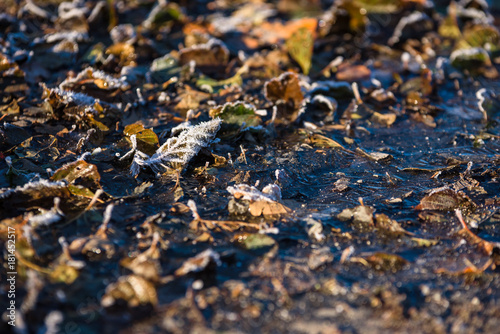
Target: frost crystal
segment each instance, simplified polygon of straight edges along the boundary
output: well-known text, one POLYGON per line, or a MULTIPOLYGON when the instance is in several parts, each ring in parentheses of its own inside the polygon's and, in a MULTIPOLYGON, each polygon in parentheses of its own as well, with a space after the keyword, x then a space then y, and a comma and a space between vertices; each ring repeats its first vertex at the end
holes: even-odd
POLYGON ((279 186, 275 184, 270 184, 265 187, 260 191, 255 187, 244 184, 239 184, 227 187, 227 191, 233 195, 236 199, 240 199, 247 200, 252 202, 256 201, 260 201, 275 202, 281 200, 281 190, 279 186))
POLYGON ((70 31, 71 32, 65 31, 61 32, 57 32, 45 35, 44 37, 39 37, 34 39, 34 44, 49 43, 49 44, 54 43, 65 40, 76 43, 81 42, 85 42, 90 38, 86 32, 70 31))
POLYGON ((0 199, 4 199, 13 194, 17 192, 22 192, 34 190, 58 189, 66 186, 66 183, 62 181, 57 181, 55 182, 42 179, 41 180, 27 183, 22 186, 18 186, 14 189, 0 189, 0 199))
POLYGON ((56 95, 62 103, 67 104, 73 103, 84 108, 86 112, 90 112, 96 114, 97 112, 94 107, 95 103, 100 103, 100 101, 94 98, 82 93, 78 93, 70 90, 64 90, 57 88, 49 89, 49 97, 46 98, 46 100, 49 100, 50 96, 56 95))
POLYGON ((71 88, 75 84, 81 81, 89 79, 98 79, 103 81, 106 89, 127 89, 129 86, 124 77, 118 79, 100 70, 96 70, 91 67, 87 67, 87 68, 81 71, 76 77, 72 78, 68 78, 61 83, 59 87, 62 90, 66 90, 71 88))
POLYGON ((178 134, 176 137, 169 138, 151 157, 137 149, 137 144, 135 136, 131 136, 132 146, 132 150, 125 155, 122 159, 129 156, 134 152, 134 158, 130 168, 133 175, 137 175, 140 171, 140 168, 148 166, 154 171, 158 173, 170 168, 183 168, 199 152, 201 148, 209 146, 214 140, 216 134, 220 127, 222 121, 218 118, 209 121, 203 122, 195 126, 189 125, 184 123, 171 130, 173 135, 178 134))

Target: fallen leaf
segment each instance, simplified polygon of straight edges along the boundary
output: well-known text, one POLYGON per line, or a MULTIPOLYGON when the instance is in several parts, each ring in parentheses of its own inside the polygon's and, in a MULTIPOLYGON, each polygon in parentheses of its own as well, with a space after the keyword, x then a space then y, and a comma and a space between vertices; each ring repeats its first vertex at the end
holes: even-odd
POLYGON ((419 205, 414 208, 417 210, 431 210, 450 211, 457 208, 461 208, 472 209, 477 206, 464 194, 445 187, 435 189, 421 200, 419 205))

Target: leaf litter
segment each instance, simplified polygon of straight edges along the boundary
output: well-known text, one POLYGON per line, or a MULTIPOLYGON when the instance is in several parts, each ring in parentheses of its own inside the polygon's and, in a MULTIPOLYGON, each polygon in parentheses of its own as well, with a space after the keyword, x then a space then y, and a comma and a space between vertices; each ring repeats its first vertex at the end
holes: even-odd
MULTIPOLYGON (((56 332, 71 328, 88 333, 115 332, 325 332, 431 332, 494 332, 498 328, 500 213, 499 203, 500 7, 493 1, 295 1, 291 0, 238 2, 224 1, 29 1, 7 1, 0 4, 0 243, 5 249, 8 229, 15 228, 17 276, 16 288, 17 326, 24 332, 56 332)), ((10 333, 14 328, 2 322, 0 332, 10 333)))

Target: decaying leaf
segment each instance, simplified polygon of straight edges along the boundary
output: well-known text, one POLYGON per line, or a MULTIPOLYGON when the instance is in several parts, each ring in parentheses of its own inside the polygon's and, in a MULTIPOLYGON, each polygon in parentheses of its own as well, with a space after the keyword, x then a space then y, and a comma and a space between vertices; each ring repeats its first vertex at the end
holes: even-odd
POLYGON ((352 221, 354 226, 362 230, 371 230, 375 227, 374 222, 373 213, 375 212, 374 208, 367 206, 360 200, 362 204, 354 208, 347 208, 337 215, 337 219, 341 221, 352 221))
POLYGON ((387 215, 383 214, 376 214, 375 217, 375 226, 380 230, 386 232, 397 234, 404 234, 411 235, 413 234, 409 232, 402 228, 400 224, 396 221, 389 218, 387 215))
POLYGON ((246 128, 247 127, 254 127, 260 125, 261 119, 255 112, 255 106, 238 101, 237 102, 231 103, 229 102, 223 105, 210 110, 209 115, 213 118, 219 117, 223 120, 224 124, 246 128))
POLYGON ((195 273, 200 272, 206 270, 212 270, 221 265, 220 256, 218 253, 211 249, 208 249, 191 258, 186 260, 181 267, 176 270, 174 274, 177 277, 184 276, 191 273, 195 273))
POLYGON ((474 209, 476 206, 466 195, 460 192, 457 192, 447 187, 442 187, 433 190, 432 192, 427 195, 421 200, 420 204, 415 207, 416 210, 433 210, 450 211, 459 208, 469 209, 474 209))
POLYGON ((172 134, 178 136, 169 138, 151 157, 137 149, 137 143, 135 135, 131 135, 132 149, 120 159, 125 159, 132 155, 134 158, 130 168, 133 175, 138 175, 142 167, 149 167, 156 172, 162 172, 170 168, 177 169, 181 169, 199 152, 201 148, 206 147, 212 143, 220 127, 221 121, 218 117, 216 119, 193 126, 189 124, 182 124, 172 130, 172 134))
POLYGON ((62 282, 66 284, 71 284, 79 277, 80 271, 85 265, 85 263, 81 261, 77 261, 72 258, 69 251, 67 242, 64 237, 60 237, 58 242, 62 245, 63 250, 62 254, 56 259, 52 265, 54 266, 53 270, 49 274, 51 281, 56 282, 62 282))
POLYGON ((298 78, 296 74, 290 72, 286 72, 277 78, 275 78, 267 82, 264 87, 265 93, 266 98, 270 101, 276 103, 280 101, 291 104, 293 108, 298 108, 301 104, 304 97, 301 91, 298 78))
POLYGON ((124 91, 130 88, 129 84, 125 81, 124 77, 117 79, 112 76, 94 68, 88 67, 80 72, 74 77, 65 79, 59 86, 59 89, 68 91, 83 92, 101 98, 111 97, 120 91, 124 91))
POLYGON ((120 265, 130 270, 136 275, 140 276, 151 282, 158 282, 160 279, 161 270, 161 266, 159 261, 160 257, 160 251, 159 246, 160 236, 158 232, 153 233, 153 239, 151 242, 151 246, 144 252, 139 254, 135 257, 131 257, 127 256, 120 261, 120 265))
POLYGON ((394 272, 403 269, 409 262, 405 259, 398 255, 378 252, 365 258, 366 261, 377 270, 389 271, 389 270, 394 272))
POLYGON ((269 184, 260 191, 255 187, 244 184, 238 184, 227 188, 227 190, 238 201, 248 202, 248 212, 253 216, 267 216, 284 215, 290 213, 291 210, 279 202, 281 199, 281 189, 275 184, 269 184))
POLYGON ((48 181, 43 179, 35 182, 30 182, 22 186, 19 186, 13 189, 2 189, 0 193, 0 202, 3 208, 4 212, 14 212, 13 208, 28 208, 34 206, 47 206, 51 207, 53 203, 53 199, 56 197, 61 198, 67 198, 70 196, 70 192, 65 182, 58 181, 54 182, 48 181))
POLYGON ((494 250, 500 249, 500 243, 496 242, 490 242, 483 239, 478 236, 471 231, 465 222, 463 218, 462 213, 460 209, 455 209, 455 213, 458 219, 462 226, 462 230, 459 232, 467 237, 482 250, 488 255, 491 256, 494 250))
POLYGON ((193 219, 190 225, 190 229, 197 231, 207 231, 211 230, 216 231, 220 231, 233 232, 240 229, 251 230, 260 230, 260 226, 256 224, 248 223, 240 221, 229 221, 209 220, 203 219, 199 216, 195 202, 192 200, 188 200, 187 206, 190 208, 193 215, 193 219))
POLYGON ((158 302, 158 297, 154 284, 140 276, 134 275, 129 275, 125 276, 120 276, 117 282, 109 284, 104 295, 101 300, 101 305, 106 308, 110 308, 115 306, 119 306, 120 303, 125 303, 128 308, 134 308, 143 306, 155 306, 158 302))
POLYGON ((73 240, 69 246, 69 253, 75 255, 83 255, 90 259, 110 259, 116 256, 118 248, 115 242, 108 237, 108 234, 110 230, 109 224, 114 206, 110 204, 106 208, 104 215, 102 224, 95 233, 87 237, 81 237, 73 240))
POLYGON ((392 159, 393 157, 389 154, 381 152, 369 152, 371 153, 366 152, 360 148, 356 148, 356 153, 370 160, 378 162, 386 162, 392 159))
MULTIPOLYGON (((73 184, 81 186, 87 188, 91 190, 91 199, 94 192, 98 189, 100 189, 100 175, 96 166, 87 162, 83 160, 78 160, 76 161, 65 165, 58 169, 51 178, 51 181, 59 181, 63 180, 67 181, 70 185, 73 184)), ((73 188, 70 188, 70 192, 73 188)))
POLYGON ((179 61, 181 65, 185 65, 192 61, 196 62, 196 66, 205 67, 217 67, 224 66, 227 64, 229 57, 229 52, 227 48, 222 41, 216 39, 212 39, 207 42, 208 43, 196 45, 180 50, 179 55, 179 61))
POLYGON ((371 72, 369 68, 363 65, 353 65, 347 66, 340 66, 336 74, 336 78, 338 81, 353 82, 366 80, 370 80, 371 72))

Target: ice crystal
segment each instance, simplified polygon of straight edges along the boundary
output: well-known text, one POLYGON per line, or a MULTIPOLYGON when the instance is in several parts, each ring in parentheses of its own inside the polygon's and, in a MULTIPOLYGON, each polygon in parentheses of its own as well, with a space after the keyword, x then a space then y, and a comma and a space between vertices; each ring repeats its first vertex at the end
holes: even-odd
POLYGON ((45 99, 48 100, 52 96, 56 96, 59 101, 65 104, 73 103, 76 105, 84 108, 86 112, 91 112, 95 114, 97 112, 94 107, 96 103, 100 103, 100 101, 94 98, 82 93, 78 93, 70 90, 65 90, 58 88, 48 89, 48 97, 45 99))
POLYGON ((256 187, 245 184, 238 184, 236 185, 227 187, 227 191, 232 194, 235 198, 240 199, 247 200, 252 202, 256 201, 260 201, 275 202, 281 200, 281 190, 279 186, 275 184, 270 184, 265 187, 260 192, 256 187))
POLYGON ((103 80, 103 85, 107 89, 127 89, 129 86, 124 77, 118 79, 100 70, 97 70, 91 67, 87 67, 79 73, 76 77, 72 78, 68 78, 61 83, 59 87, 62 90, 66 90, 81 81, 90 79, 99 80, 103 80))
POLYGON ((158 173, 164 171, 169 168, 179 169, 184 167, 199 152, 201 148, 206 147, 214 141, 215 136, 221 125, 221 120, 217 118, 210 121, 203 122, 195 126, 185 123, 182 124, 172 130, 172 135, 176 137, 169 138, 151 157, 137 149, 137 142, 135 136, 131 136, 132 148, 122 159, 134 154, 133 162, 130 168, 133 175, 137 175, 142 167, 150 167, 154 172, 158 173))
POLYGON ((4 199, 13 194, 17 192, 23 192, 27 191, 38 190, 59 189, 66 186, 66 183, 61 181, 54 182, 43 179, 37 181, 29 182, 21 186, 18 186, 14 189, 0 189, 0 199, 4 199))

